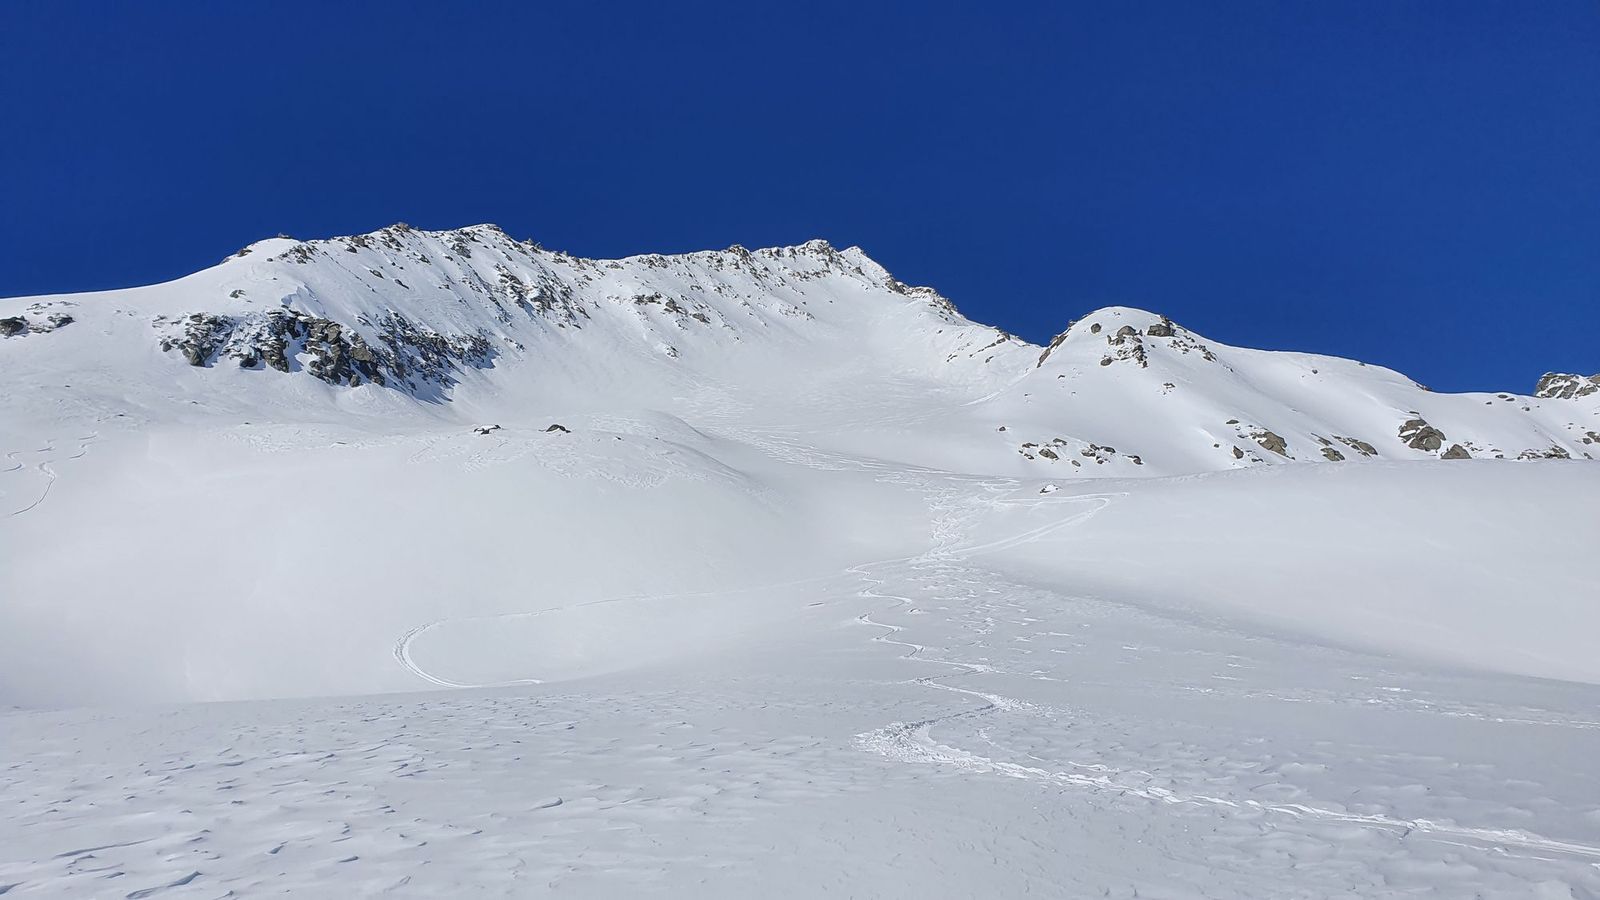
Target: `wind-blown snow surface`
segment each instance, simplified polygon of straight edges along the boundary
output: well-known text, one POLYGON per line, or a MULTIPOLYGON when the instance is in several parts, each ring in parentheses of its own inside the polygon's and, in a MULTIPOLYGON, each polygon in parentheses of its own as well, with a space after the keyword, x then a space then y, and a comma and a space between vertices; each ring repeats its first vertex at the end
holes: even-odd
POLYGON ((0 701, 18 708, 0 715, 0 892, 21 896, 512 895, 1327 897, 1600 897, 1600 578, 1591 556, 1600 539, 1600 396, 1435 395, 1390 371, 1333 358, 1232 349, 1137 309, 1096 310, 1042 349, 965 320, 931 290, 901 286, 861 253, 821 245, 605 262, 555 255, 484 228, 434 234, 400 228, 332 242, 273 241, 174 284, 101 294, 0 301, 0 374, 0 701))

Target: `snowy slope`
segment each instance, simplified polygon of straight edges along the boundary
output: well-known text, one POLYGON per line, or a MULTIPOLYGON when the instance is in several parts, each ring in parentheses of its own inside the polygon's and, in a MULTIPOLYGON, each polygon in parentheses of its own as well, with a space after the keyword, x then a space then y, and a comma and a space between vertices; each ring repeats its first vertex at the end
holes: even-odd
POLYGON ((0 892, 19 896, 436 895, 717 896, 1600 897, 1600 673, 1592 637, 1599 632, 1600 380, 1552 373, 1530 394, 1435 394, 1390 370, 1336 358, 1233 348, 1139 309, 1096 309, 1042 348, 964 318, 935 290, 904 286, 856 248, 796 247, 588 261, 513 240, 489 225, 438 233, 400 227, 329 241, 268 240, 176 283, 0 303, 0 707, 0 864, 0 892))

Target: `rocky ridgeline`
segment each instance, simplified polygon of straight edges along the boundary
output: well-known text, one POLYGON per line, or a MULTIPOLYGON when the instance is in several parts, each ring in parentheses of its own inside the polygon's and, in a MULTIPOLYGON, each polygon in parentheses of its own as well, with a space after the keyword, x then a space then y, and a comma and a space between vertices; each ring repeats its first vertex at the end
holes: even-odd
POLYGON ((179 352, 191 366, 210 366, 227 359, 243 369, 271 369, 287 373, 300 368, 326 383, 353 387, 365 383, 398 387, 449 386, 459 368, 491 366, 495 354, 490 339, 483 335, 444 335, 418 326, 400 314, 391 312, 376 322, 366 323, 380 342, 375 346, 347 325, 292 310, 283 309, 239 316, 195 313, 178 320, 157 319, 156 326, 168 329, 159 346, 165 352, 179 352))
POLYGON ((1600 374, 1586 376, 1564 373, 1548 373, 1538 380, 1534 396, 1543 399, 1574 399, 1591 395, 1600 392, 1600 374))

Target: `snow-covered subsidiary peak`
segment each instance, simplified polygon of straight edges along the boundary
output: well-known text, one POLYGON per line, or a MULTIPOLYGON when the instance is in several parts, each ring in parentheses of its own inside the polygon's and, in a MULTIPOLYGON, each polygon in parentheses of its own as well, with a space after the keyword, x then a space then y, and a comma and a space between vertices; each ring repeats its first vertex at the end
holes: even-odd
POLYGON ((1083 316, 1041 350, 1033 370, 994 403, 1032 421, 1056 414, 1073 423, 1076 433, 1098 435, 1096 445, 1079 449, 1073 465, 1160 461, 1162 471, 1196 471, 1295 461, 1342 462, 1365 459, 1591 458, 1600 451, 1600 404, 1574 390, 1531 397, 1508 394, 1438 394, 1393 370, 1337 357, 1237 348, 1206 338, 1159 314, 1125 307, 1108 307, 1083 316), (1548 402, 1556 396, 1580 397, 1577 403, 1548 402))
POLYGON ((1229 348, 1152 312, 1114 306, 1085 315, 1043 348, 968 320, 932 288, 906 286, 855 246, 841 251, 821 240, 785 247, 590 260, 513 239, 493 224, 430 232, 400 224, 366 234, 311 241, 280 237, 254 243, 216 266, 167 284, 111 292, 0 300, 0 361, 16 386, 4 400, 13 421, 71 415, 144 421, 212 416, 257 422, 415 416, 498 421, 545 410, 655 410, 708 427, 826 429, 848 450, 865 431, 898 429, 892 452, 904 461, 962 470, 1022 472, 1042 477, 1193 472, 1289 461, 1340 462, 1367 459, 1589 457, 1600 450, 1600 394, 1580 376, 1546 375, 1536 396, 1435 394, 1390 370, 1336 358, 1229 348))

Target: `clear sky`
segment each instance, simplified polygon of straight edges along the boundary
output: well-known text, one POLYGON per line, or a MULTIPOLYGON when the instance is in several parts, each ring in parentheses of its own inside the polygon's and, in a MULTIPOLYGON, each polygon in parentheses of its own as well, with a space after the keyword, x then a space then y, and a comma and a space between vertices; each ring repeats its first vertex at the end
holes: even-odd
POLYGON ((431 229, 494 221, 512 234, 590 257, 794 243, 813 237, 862 246, 904 281, 935 285, 970 316, 1041 341, 1093 306, 1121 303, 1154 309, 1225 343, 1341 354, 1395 367, 1438 389, 1528 389, 1544 370, 1600 371, 1600 1, 958 3, 207 3, 17 0, 0 4, 0 296, 161 282, 213 263, 245 243, 281 232, 307 238, 366 231, 400 220, 431 229))

